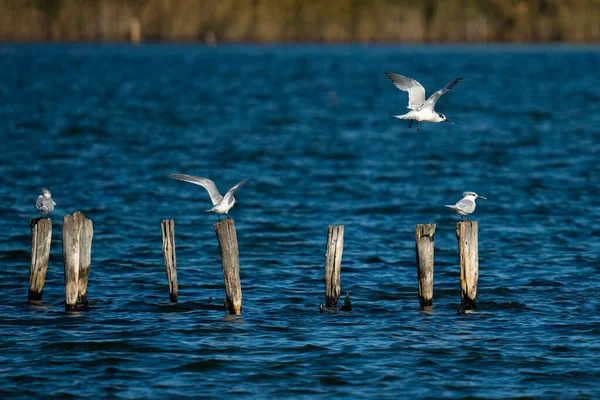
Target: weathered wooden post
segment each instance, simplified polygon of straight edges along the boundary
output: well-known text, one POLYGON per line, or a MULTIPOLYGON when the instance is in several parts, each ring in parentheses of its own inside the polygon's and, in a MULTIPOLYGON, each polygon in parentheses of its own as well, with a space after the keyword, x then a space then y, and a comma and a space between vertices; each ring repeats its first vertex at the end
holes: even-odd
POLYGON ((477 221, 472 221, 468 220, 458 222, 456 226, 456 233, 458 241, 460 264, 461 307, 461 310, 471 309, 475 308, 475 303, 477 291, 478 277, 478 226, 477 221))
POLYGON ((31 252, 30 278, 28 296, 28 301, 38 301, 42 300, 42 296, 49 259, 52 233, 52 224, 50 218, 38 218, 31 220, 30 225, 32 237, 31 252))
POLYGON ((91 257, 91 244, 93 233, 93 227, 91 221, 78 211, 71 215, 65 214, 63 228, 63 250, 65 278, 65 307, 66 311, 72 311, 77 310, 83 299, 87 305, 87 287, 91 257))
POLYGON ((343 249, 343 245, 344 225, 338 225, 336 226, 329 226, 328 231, 328 237, 326 251, 325 279, 326 289, 326 307, 333 307, 337 306, 340 296, 340 281, 341 265, 343 249))
POLYGON ((82 217, 82 228, 80 234, 80 243, 79 245, 80 249, 78 289, 78 303, 81 308, 87 308, 88 304, 87 297, 87 289, 91 263, 91 249, 93 234, 93 225, 91 220, 85 217, 80 213, 82 217))
POLYGON ((433 289, 434 267, 434 236, 436 224, 418 224, 415 229, 416 241, 416 254, 417 264, 419 300, 421 309, 432 306, 433 302, 433 289))
POLYGON ((163 220, 161 224, 162 232, 162 249, 168 282, 169 285, 170 301, 174 303, 178 302, 178 288, 176 266, 175 238, 174 227, 174 220, 163 220))
POLYGON ((222 261, 222 266, 226 295, 227 307, 230 314, 242 315, 242 295, 240 278, 239 273, 240 268, 239 261, 239 254, 237 236, 233 219, 228 218, 213 225, 218 239, 220 252, 222 261))

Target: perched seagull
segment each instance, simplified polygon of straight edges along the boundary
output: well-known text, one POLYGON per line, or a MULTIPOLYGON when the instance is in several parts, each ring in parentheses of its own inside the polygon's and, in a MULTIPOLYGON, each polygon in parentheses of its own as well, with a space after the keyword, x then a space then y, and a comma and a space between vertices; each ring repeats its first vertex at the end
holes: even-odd
POLYGON ((450 82, 443 88, 439 90, 425 100, 425 89, 420 83, 413 79, 405 77, 395 73, 386 72, 385 74, 394 84, 397 88, 408 93, 409 100, 407 108, 412 110, 403 115, 393 116, 399 119, 410 120, 408 128, 412 128, 412 120, 416 121, 416 130, 419 130, 418 125, 419 122, 433 122, 437 123, 445 121, 451 123, 444 115, 435 111, 435 105, 439 98, 454 87, 462 78, 457 78, 450 82))
POLYGON ((487 198, 478 195, 474 192, 463 192, 463 198, 454 205, 447 205, 445 206, 451 209, 458 214, 461 215, 461 221, 463 218, 463 216, 473 213, 476 207, 475 199, 479 198, 487 200, 487 198))
POLYGON ((215 184, 212 180, 203 177, 199 177, 182 174, 168 174, 169 177, 201 186, 206 189, 212 201, 213 207, 205 212, 213 212, 217 214, 220 221, 220 214, 226 214, 229 219, 228 213, 231 208, 235 205, 236 201, 235 197, 233 195, 234 191, 244 184, 249 179, 245 179, 234 186, 223 196, 220 193, 215 184))
POLYGON ((41 192, 42 194, 38 196, 35 206, 36 210, 42 215, 46 215, 53 211, 56 204, 51 197, 51 192, 47 189, 43 188, 41 192))

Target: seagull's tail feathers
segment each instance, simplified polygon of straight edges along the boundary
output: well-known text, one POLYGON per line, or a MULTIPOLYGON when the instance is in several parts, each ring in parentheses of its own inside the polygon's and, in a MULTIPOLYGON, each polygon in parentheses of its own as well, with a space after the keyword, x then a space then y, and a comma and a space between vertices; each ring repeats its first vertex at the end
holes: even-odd
POLYGON ((408 119, 413 119, 408 115, 410 114, 405 114, 401 115, 396 115, 392 117, 403 120, 408 119))
POLYGON ((450 208, 454 210, 455 209, 456 209, 458 208, 454 205, 446 205, 444 206, 450 208))

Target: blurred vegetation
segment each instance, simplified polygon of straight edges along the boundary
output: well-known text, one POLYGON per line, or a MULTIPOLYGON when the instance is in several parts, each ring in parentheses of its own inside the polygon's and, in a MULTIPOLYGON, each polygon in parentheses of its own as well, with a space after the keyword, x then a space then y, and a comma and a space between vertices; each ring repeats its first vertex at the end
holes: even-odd
POLYGON ((141 37, 146 41, 195 41, 248 42, 529 42, 600 42, 600 0, 336 0, 0 0, 0 41, 127 41, 137 20, 141 29, 141 37))

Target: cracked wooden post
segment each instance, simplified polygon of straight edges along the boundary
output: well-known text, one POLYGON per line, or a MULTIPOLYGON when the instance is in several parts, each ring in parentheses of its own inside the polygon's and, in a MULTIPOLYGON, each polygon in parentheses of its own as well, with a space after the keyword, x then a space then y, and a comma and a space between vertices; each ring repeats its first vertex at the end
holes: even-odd
POLYGON ((175 238, 174 227, 174 220, 164 220, 161 222, 162 234, 162 249, 166 271, 169 287, 170 301, 174 303, 178 302, 178 288, 176 266, 175 238))
POLYGON ((477 291, 478 275, 478 225, 477 221, 467 221, 459 221, 456 226, 456 233, 458 241, 460 264, 461 307, 461 310, 474 309, 477 291))
POLYGON ((78 306, 82 308, 87 308, 88 304, 87 297, 87 290, 90 271, 91 259, 91 249, 93 234, 93 226, 92 221, 81 214, 82 218, 82 228, 80 234, 80 247, 79 268, 78 291, 78 306))
POLYGON ((343 251, 343 245, 344 225, 338 225, 336 226, 329 226, 328 231, 328 237, 326 251, 325 279, 326 289, 326 307, 336 307, 340 297, 341 287, 340 280, 342 255, 343 251))
POLYGON ((230 314, 242 315, 242 295, 240 278, 239 273, 240 268, 239 261, 239 254, 237 236, 233 219, 228 218, 213 225, 218 239, 220 252, 221 256, 226 296, 227 307, 230 314))
POLYGON ((91 220, 87 219, 79 210, 72 215, 65 214, 63 228, 63 250, 65 281, 65 311, 72 311, 76 310, 83 305, 84 308, 87 304, 87 287, 91 258, 91 245, 93 233, 93 228, 91 220))
POLYGON ((52 229, 52 224, 50 218, 37 218, 30 221, 30 225, 32 237, 31 250, 30 280, 29 282, 28 301, 41 301, 49 259, 51 243, 52 229))
POLYGON ((418 288, 420 307, 422 309, 432 306, 433 302, 434 257, 434 236, 436 224, 418 224, 415 229, 416 241, 416 252, 418 279, 418 288))

